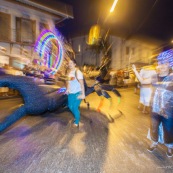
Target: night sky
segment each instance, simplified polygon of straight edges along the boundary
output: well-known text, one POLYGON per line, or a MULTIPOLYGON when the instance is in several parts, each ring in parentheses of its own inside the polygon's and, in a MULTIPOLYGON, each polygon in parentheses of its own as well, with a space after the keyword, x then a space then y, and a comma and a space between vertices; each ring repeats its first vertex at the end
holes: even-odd
POLYGON ((122 37, 126 39, 135 38, 151 38, 158 39, 165 42, 169 42, 173 37, 173 0, 119 0, 115 9, 113 13, 110 14, 109 11, 114 0, 56 0, 58 1, 65 2, 73 6, 74 19, 65 20, 57 26, 62 34, 64 34, 67 38, 71 38, 77 36, 84 35, 88 34, 91 26, 98 23, 102 29, 111 31, 109 32, 113 35, 122 37))

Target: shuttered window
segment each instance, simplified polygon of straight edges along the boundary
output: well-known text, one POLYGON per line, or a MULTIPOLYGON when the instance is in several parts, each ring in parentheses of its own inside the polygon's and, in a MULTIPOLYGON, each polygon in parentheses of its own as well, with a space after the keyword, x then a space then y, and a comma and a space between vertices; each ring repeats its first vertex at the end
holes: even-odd
POLYGON ((28 43, 33 43, 35 42, 36 26, 36 21, 35 21, 28 19, 27 19, 16 17, 16 40, 17 42, 28 43))
POLYGON ((11 15, 9 14, 4 13, 0 12, 0 41, 11 41, 11 15))

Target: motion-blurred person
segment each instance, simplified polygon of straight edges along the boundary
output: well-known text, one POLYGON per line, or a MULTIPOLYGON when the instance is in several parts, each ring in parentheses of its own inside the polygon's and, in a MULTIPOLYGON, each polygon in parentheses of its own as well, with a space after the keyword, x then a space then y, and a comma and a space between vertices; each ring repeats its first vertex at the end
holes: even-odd
POLYGON ((173 149, 173 74, 170 73, 170 69, 169 62, 167 61, 160 61, 158 65, 158 74, 153 80, 153 84, 155 88, 155 92, 154 92, 152 108, 151 121, 151 128, 150 132, 152 143, 147 150, 151 152, 157 147, 158 143, 158 139, 163 139, 159 142, 166 144, 165 145, 167 148, 166 154, 169 158, 173 156, 172 147, 173 149), (159 131, 159 127, 161 127, 160 129, 159 131))
POLYGON ((135 65, 133 65, 132 68, 136 76, 140 83, 140 97, 139 104, 138 108, 140 109, 141 105, 143 105, 143 108, 142 113, 148 113, 147 108, 149 108, 152 94, 152 90, 151 79, 153 75, 156 75, 156 71, 155 69, 156 67, 154 65, 148 66, 145 67, 140 70, 140 73, 138 73, 138 71, 136 69, 135 65), (139 75, 142 80, 139 80, 139 76, 138 78, 139 75))
POLYGON ((84 85, 83 76, 82 72, 78 69, 76 67, 76 63, 75 59, 71 59, 68 64, 69 70, 69 71, 68 75, 69 79, 67 82, 67 89, 66 93, 68 94, 68 106, 70 110, 74 116, 74 121, 73 126, 75 127, 79 127, 80 117, 80 115, 79 106, 82 100, 83 99, 85 98, 85 94, 84 85))
MULTIPOLYGON (((162 60, 158 62, 158 66, 157 71, 158 69, 158 74, 153 76, 152 79, 152 83, 154 87, 151 115, 151 125, 150 129, 151 143, 147 150, 150 152, 152 152, 157 148, 158 144, 158 142, 163 143, 167 148, 166 154, 169 158, 173 156, 172 147, 173 149, 173 74, 170 73, 170 69, 169 62, 164 60, 162 60)), ((140 76, 139 75, 139 80, 141 80, 140 76)))

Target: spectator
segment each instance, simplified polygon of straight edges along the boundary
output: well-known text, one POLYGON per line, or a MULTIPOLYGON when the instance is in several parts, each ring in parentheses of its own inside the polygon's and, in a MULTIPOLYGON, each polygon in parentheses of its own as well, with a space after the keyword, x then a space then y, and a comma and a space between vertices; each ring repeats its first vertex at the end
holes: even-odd
POLYGON ((143 106, 142 114, 143 113, 148 113, 147 108, 149 108, 151 100, 152 93, 152 89, 151 80, 153 75, 156 75, 156 64, 154 64, 152 65, 143 67, 140 71, 140 73, 138 73, 138 71, 136 69, 135 65, 132 66, 132 70, 133 70, 135 74, 137 79, 139 80, 140 86, 140 98, 138 108, 139 110, 142 104, 143 106))
POLYGON ((69 69, 69 73, 68 75, 69 79, 67 83, 67 91, 66 91, 68 95, 68 106, 70 110, 74 116, 74 121, 73 126, 75 127, 79 127, 80 115, 79 106, 81 102, 81 100, 85 98, 85 93, 84 86, 83 75, 81 71, 80 70, 76 68, 76 61, 74 59, 70 59, 68 64, 69 69))

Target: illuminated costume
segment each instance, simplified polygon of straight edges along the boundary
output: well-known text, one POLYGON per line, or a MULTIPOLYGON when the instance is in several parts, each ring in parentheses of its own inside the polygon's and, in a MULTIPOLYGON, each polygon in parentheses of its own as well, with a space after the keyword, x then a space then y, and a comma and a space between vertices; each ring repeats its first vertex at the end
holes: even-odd
POLYGON ((154 142, 158 142, 159 135, 161 140, 162 139, 164 140, 159 142, 163 143, 167 146, 171 148, 173 147, 173 82, 172 84, 173 79, 173 75, 169 75, 164 77, 155 76, 153 79, 153 86, 155 87, 155 91, 153 97, 152 107, 152 111, 151 118, 152 118, 151 123, 151 138, 154 142), (162 133, 162 129, 159 134, 159 124, 160 126, 162 122, 163 130, 163 135, 162 133))

